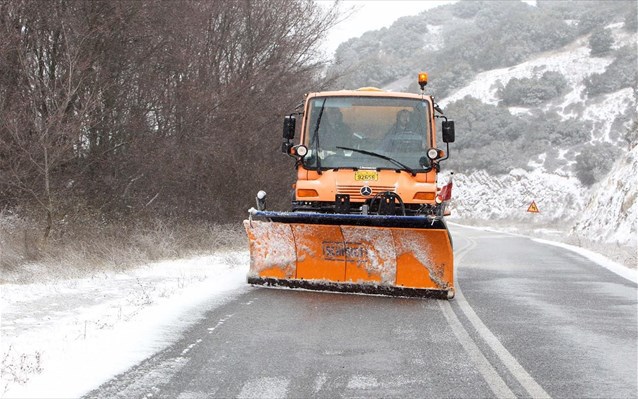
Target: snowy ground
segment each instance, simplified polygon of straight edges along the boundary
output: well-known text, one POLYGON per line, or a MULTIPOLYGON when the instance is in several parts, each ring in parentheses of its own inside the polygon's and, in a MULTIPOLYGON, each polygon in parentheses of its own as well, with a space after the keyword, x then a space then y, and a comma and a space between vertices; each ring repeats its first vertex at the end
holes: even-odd
POLYGON ((120 373, 176 340, 184 329, 201 318, 204 312, 228 300, 247 289, 245 278, 249 261, 247 252, 240 251, 182 260, 168 261, 151 264, 126 272, 97 275, 90 278, 54 281, 41 284, 15 285, 0 285, 0 397, 7 398, 19 397, 32 398, 79 397, 110 377, 120 373))
MULTIPOLYGON (((183 331, 202 317, 204 312, 237 296, 249 288, 245 281, 249 260, 247 251, 234 251, 210 256, 156 263, 143 266, 125 273, 104 274, 90 278, 55 281, 44 284, 12 285, 0 285, 1 379, 0 396, 6 398, 33 398, 78 397, 110 378, 139 362, 178 339, 183 331)), ((573 246, 567 246, 627 279, 636 281, 638 274, 599 255, 573 246)))

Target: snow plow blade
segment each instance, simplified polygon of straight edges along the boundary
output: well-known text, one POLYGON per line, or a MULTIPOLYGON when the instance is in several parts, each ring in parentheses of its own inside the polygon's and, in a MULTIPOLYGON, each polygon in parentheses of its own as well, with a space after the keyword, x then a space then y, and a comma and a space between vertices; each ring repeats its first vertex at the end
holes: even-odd
POLYGON ((249 241, 250 257, 250 268, 247 279, 251 284, 354 293, 409 297, 430 297, 451 299, 454 294, 452 245, 446 225, 442 220, 416 216, 399 216, 351 215, 290 212, 272 212, 251 210, 250 219, 244 221, 249 241))

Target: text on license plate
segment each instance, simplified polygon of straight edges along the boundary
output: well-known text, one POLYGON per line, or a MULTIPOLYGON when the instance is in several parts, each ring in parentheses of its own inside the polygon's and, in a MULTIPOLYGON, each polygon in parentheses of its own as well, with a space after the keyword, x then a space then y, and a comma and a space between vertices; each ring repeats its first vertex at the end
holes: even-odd
POLYGON ((377 181, 378 179, 378 172, 376 171, 362 170, 358 171, 355 171, 355 181, 377 181))

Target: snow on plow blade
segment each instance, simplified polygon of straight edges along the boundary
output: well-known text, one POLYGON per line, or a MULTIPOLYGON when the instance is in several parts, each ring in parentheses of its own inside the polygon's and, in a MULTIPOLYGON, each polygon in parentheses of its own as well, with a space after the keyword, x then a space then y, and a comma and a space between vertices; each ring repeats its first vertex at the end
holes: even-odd
POLYGON ((447 228, 441 220, 432 221, 423 217, 397 216, 344 215, 251 211, 251 220, 243 221, 249 238, 250 258, 250 269, 247 282, 253 284, 322 290, 398 296, 450 298, 454 297, 453 272, 453 252, 447 228))

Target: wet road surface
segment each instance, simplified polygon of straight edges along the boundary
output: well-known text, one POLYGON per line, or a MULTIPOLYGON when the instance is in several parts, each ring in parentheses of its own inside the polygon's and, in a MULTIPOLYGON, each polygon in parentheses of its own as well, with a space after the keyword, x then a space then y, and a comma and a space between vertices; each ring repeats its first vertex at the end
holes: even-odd
POLYGON ((92 398, 181 398, 236 397, 240 398, 319 397, 562 397, 634 397, 638 396, 637 346, 638 334, 636 283, 620 277, 572 252, 522 237, 452 226, 458 286, 455 300, 411 299, 284 290, 254 287, 230 302, 210 310, 203 321, 186 331, 179 341, 86 395, 92 398))

